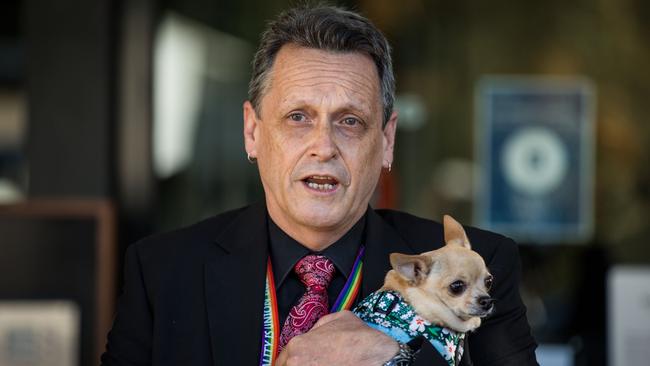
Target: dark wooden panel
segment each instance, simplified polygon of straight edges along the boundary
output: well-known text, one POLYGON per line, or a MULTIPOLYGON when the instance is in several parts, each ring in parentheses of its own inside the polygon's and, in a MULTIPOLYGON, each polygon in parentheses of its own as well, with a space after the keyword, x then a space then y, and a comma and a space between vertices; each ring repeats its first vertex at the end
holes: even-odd
POLYGON ((0 278, 0 300, 63 299, 75 301, 81 309, 80 361, 82 365, 97 364, 99 355, 104 349, 105 337, 110 325, 114 308, 115 250, 115 232, 113 208, 109 202, 100 200, 61 200, 57 201, 36 201, 0 207, 0 267, 2 271, 0 278))

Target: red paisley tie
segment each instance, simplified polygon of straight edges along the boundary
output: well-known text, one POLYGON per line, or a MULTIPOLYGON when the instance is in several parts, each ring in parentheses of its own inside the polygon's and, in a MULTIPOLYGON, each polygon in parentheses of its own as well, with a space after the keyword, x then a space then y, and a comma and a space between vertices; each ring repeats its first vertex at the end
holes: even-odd
POLYGON ((335 272, 335 267, 331 260, 323 256, 317 255, 307 255, 296 263, 294 270, 300 280, 306 287, 306 291, 290 311, 283 326, 280 337, 280 350, 295 336, 302 334, 308 331, 320 318, 328 313, 328 299, 327 288, 335 272))

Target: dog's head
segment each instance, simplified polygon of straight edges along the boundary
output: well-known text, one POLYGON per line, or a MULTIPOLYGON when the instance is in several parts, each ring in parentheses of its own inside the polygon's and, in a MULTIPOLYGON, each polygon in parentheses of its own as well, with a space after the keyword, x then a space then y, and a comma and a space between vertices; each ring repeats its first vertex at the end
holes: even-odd
POLYGON ((390 259, 392 266, 400 280, 401 285, 413 288, 409 292, 415 303, 444 304, 462 323, 474 318, 485 317, 493 311, 494 301, 489 294, 492 283, 492 278, 481 256, 473 251, 463 227, 451 217, 446 215, 443 222, 446 245, 438 250, 423 253, 419 255, 408 255, 397 253, 391 254, 390 259))

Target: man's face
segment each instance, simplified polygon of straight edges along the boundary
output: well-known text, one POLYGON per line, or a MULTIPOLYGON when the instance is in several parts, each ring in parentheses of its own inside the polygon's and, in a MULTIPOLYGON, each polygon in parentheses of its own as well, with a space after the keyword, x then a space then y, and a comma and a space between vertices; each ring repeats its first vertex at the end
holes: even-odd
POLYGON ((291 231, 311 231, 345 233, 364 213, 377 182, 382 167, 391 164, 396 120, 396 113, 392 116, 385 129, 381 129, 383 114, 378 74, 371 58, 361 53, 337 53, 285 44, 278 53, 260 107, 260 116, 256 114, 249 102, 244 105, 244 132, 247 152, 257 160, 270 216, 282 228, 291 231))

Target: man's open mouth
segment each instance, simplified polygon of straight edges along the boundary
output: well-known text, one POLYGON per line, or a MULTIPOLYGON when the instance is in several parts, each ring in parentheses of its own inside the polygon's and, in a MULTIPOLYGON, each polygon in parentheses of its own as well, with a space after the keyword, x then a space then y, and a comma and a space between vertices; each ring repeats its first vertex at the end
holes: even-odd
POLYGON ((331 191, 337 188, 339 183, 337 179, 331 176, 327 176, 313 175, 302 180, 309 188, 320 191, 331 191))

